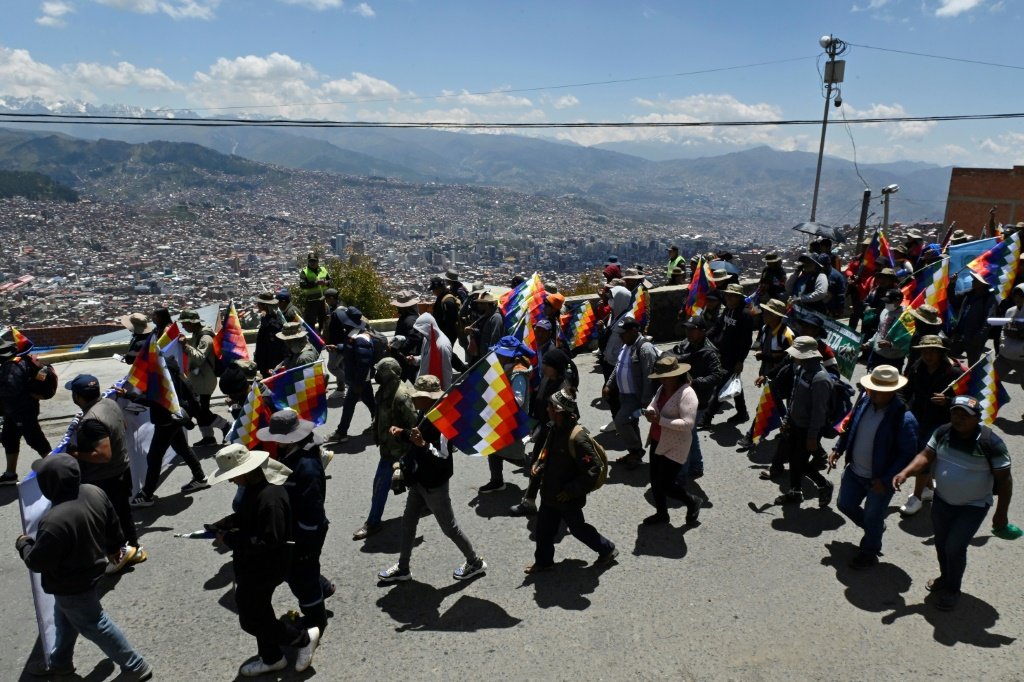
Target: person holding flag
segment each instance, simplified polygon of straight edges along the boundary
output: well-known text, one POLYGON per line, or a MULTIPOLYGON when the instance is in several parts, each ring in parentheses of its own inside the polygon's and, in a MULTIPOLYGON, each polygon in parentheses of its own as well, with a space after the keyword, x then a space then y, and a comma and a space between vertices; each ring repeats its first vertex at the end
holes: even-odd
POLYGON ((33 370, 23 356, 18 355, 15 344, 6 340, 0 340, 0 405, 3 409, 4 420, 0 438, 6 454, 6 469, 0 477, 0 485, 14 485, 18 482, 17 465, 22 438, 41 457, 46 456, 52 449, 39 424, 40 403, 37 397, 32 395, 30 390, 33 379, 33 370))
POLYGON ((179 314, 179 323, 190 336, 182 339, 188 359, 189 369, 187 381, 199 399, 200 411, 196 418, 202 437, 195 445, 198 447, 211 446, 219 443, 213 434, 214 428, 220 429, 225 437, 230 427, 226 419, 213 413, 210 408, 212 395, 218 385, 215 367, 217 360, 214 351, 214 331, 205 325, 196 310, 186 309, 179 314))
POLYGON ((451 386, 455 356, 451 342, 431 313, 423 313, 416 320, 414 328, 423 339, 419 355, 411 358, 409 362, 417 362, 419 366, 419 375, 430 374, 439 378, 445 391, 451 386))
POLYGON ((287 322, 275 336, 286 344, 287 354, 279 365, 273 370, 274 374, 301 366, 310 364, 317 361, 319 354, 310 342, 307 331, 301 322, 287 322))

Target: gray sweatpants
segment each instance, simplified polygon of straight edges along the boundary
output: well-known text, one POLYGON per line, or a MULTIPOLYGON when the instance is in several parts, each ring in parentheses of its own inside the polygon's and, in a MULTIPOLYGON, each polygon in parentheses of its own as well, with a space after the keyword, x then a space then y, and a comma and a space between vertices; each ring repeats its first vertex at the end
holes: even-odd
POLYGON ((444 534, 452 540, 468 561, 472 561, 477 558, 472 544, 460 528, 454 516, 449 493, 449 485, 447 481, 443 485, 430 489, 425 488, 420 483, 415 483, 408 487, 408 495, 402 521, 402 532, 398 565, 401 570, 408 570, 420 515, 425 506, 431 511, 444 534))

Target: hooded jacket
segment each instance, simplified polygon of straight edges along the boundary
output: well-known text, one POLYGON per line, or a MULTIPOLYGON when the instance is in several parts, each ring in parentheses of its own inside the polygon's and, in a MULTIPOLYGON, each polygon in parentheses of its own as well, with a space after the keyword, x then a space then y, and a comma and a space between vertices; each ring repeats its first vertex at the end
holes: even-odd
POLYGON ((620 318, 630 310, 631 298, 631 293, 627 288, 620 286, 611 287, 611 297, 610 301, 611 313, 606 321, 608 332, 608 341, 604 350, 604 359, 609 365, 614 366, 618 358, 619 353, 622 347, 621 332, 616 325, 620 318))
POLYGON ((77 460, 68 454, 53 454, 43 459, 38 466, 37 477, 41 493, 52 502, 52 507, 42 518, 34 538, 23 537, 16 542, 16 549, 28 568, 41 574, 42 588, 49 594, 68 595, 86 592, 93 588, 105 571, 108 556, 116 552, 125 543, 117 515, 105 493, 95 486, 80 483, 81 476, 77 460))
POLYGON ((376 379, 380 386, 376 395, 377 413, 374 420, 375 438, 380 448, 381 456, 396 461, 406 455, 410 445, 408 439, 396 438, 390 434, 390 426, 396 426, 403 429, 409 429, 416 425, 417 414, 409 389, 401 380, 401 369, 397 361, 392 358, 384 358, 375 365, 376 379))
POLYGON ((443 389, 447 390, 452 384, 452 365, 451 361, 452 347, 450 340, 445 336, 434 317, 429 313, 423 313, 417 319, 413 327, 423 338, 419 359, 419 377, 428 374, 439 377, 443 389))

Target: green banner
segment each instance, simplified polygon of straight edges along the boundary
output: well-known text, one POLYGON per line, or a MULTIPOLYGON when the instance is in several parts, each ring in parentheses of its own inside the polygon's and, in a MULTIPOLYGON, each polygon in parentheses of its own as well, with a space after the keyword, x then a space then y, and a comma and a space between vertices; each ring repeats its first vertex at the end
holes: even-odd
MULTIPOLYGON (((819 314, 822 319, 826 336, 825 341, 835 354, 841 375, 851 381, 861 352, 861 335, 849 327, 819 314)), ((794 310, 800 310, 800 306, 794 305, 794 310)))

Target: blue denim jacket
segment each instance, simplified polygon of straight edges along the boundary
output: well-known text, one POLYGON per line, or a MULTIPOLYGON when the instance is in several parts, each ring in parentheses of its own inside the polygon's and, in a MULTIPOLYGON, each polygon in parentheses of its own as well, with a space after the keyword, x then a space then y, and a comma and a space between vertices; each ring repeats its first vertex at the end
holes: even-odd
MULTIPOLYGON (((887 407, 884 417, 875 434, 872 464, 872 479, 880 479, 888 488, 893 477, 903 469, 917 455, 917 420, 907 408, 902 398, 897 395, 887 407)), ((860 419, 870 402, 868 395, 863 393, 855 406, 847 429, 837 440, 835 450, 841 454, 845 454, 845 461, 849 463, 850 455, 847 449, 859 426, 860 419)))

